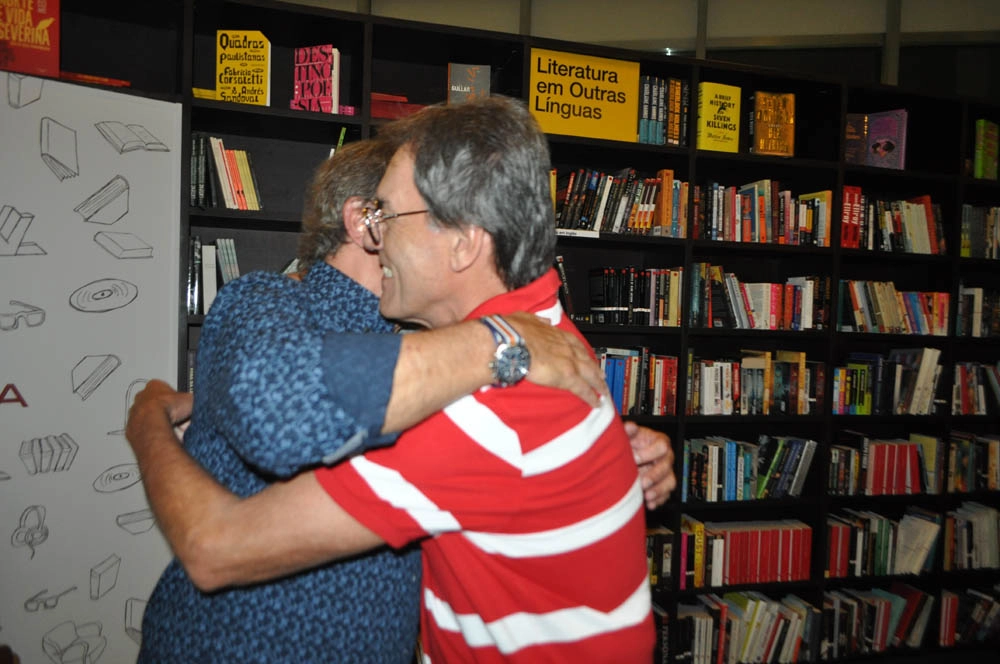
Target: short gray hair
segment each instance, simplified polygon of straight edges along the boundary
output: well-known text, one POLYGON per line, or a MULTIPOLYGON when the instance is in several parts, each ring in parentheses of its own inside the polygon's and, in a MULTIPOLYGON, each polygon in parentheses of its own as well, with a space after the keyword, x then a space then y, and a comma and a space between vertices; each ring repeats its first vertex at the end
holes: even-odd
POLYGON ((534 118, 522 102, 512 98, 495 95, 448 105, 430 106, 395 124, 388 133, 394 143, 411 151, 414 159, 414 180, 434 219, 443 226, 477 225, 489 232, 494 241, 497 273, 509 289, 519 288, 542 276, 553 265, 556 239, 549 175, 551 166, 547 139, 534 118))

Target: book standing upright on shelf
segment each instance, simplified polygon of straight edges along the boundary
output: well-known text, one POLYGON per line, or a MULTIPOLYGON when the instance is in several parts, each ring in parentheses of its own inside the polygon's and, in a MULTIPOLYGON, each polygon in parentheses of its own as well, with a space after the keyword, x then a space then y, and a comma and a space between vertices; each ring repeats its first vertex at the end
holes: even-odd
POLYGON ((699 83, 697 108, 698 112, 696 139, 696 148, 703 150, 710 150, 737 153, 739 148, 741 88, 737 86, 705 81, 699 83))
POLYGON ((904 108, 868 114, 868 132, 866 146, 866 165, 871 166, 901 170, 905 168, 905 162, 907 131, 907 112, 904 108))
POLYGON ((486 97, 490 95, 491 81, 491 65, 479 65, 448 62, 448 78, 447 101, 450 105, 464 100, 480 97, 486 97))
POLYGON ((794 156, 795 122, 795 93, 781 93, 762 91, 755 91, 751 97, 752 107, 749 114, 748 132, 750 139, 750 152, 757 154, 790 157, 794 156))
POLYGON ((981 118, 975 121, 974 148, 973 177, 981 179, 998 180, 998 143, 1000 143, 1000 130, 997 123, 981 118))
POLYGON ((270 106, 270 83, 271 49, 270 41, 259 30, 218 30, 216 34, 216 60, 215 77, 216 99, 221 101, 266 106, 270 106))
POLYGON ((848 113, 845 115, 844 160, 848 163, 862 165, 866 164, 866 158, 868 134, 868 115, 863 113, 848 113))
POLYGON ((330 43, 313 46, 299 47, 294 49, 293 97, 289 104, 291 109, 335 114, 340 112, 339 90, 340 86, 340 51, 330 43))
POLYGON ((41 76, 58 77, 60 73, 60 29, 61 23, 60 0, 36 0, 32 2, 5 2, 0 5, 0 69, 41 76))

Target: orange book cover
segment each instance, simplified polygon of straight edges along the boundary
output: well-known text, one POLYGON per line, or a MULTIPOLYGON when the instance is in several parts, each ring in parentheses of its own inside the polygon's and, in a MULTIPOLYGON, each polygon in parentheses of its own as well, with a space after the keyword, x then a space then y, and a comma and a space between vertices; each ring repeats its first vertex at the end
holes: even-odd
POLYGON ((0 3, 0 69, 35 75, 54 77, 59 75, 60 0, 18 0, 0 3))

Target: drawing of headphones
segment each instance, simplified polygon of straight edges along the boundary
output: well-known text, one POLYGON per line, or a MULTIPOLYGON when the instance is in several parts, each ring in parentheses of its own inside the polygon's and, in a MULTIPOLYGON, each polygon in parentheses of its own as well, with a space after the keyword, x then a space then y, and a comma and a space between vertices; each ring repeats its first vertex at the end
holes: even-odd
POLYGON ((23 511, 19 521, 19 526, 11 536, 11 544, 15 547, 27 546, 31 551, 32 560, 35 553, 35 548, 47 539, 49 532, 44 523, 46 511, 44 506, 34 504, 23 511))

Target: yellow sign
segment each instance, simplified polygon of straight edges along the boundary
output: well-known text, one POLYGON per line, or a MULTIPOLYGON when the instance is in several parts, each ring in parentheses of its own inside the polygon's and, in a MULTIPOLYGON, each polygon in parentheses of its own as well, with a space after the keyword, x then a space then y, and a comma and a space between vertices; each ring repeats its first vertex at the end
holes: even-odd
POLYGON ((218 30, 216 41, 216 67, 215 96, 217 100, 223 101, 266 106, 270 106, 270 75, 271 55, 270 42, 261 32, 254 30, 218 30))
POLYGON ((550 133, 633 142, 637 142, 637 130, 639 83, 639 63, 531 48, 529 106, 545 133, 550 133))

